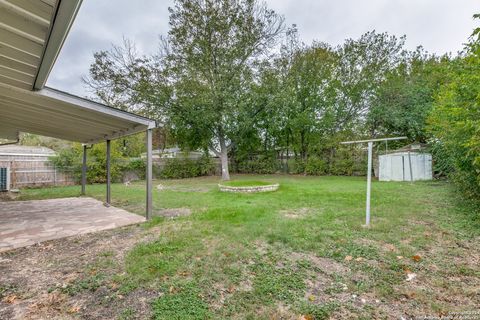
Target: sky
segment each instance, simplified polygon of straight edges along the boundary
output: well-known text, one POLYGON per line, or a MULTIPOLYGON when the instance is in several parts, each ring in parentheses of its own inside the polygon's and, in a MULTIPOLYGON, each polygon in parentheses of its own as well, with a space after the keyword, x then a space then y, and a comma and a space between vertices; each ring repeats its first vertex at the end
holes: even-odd
MULTIPOLYGON (((472 18, 473 14, 480 13, 480 0, 266 0, 267 6, 284 16, 287 25, 297 24, 302 42, 309 43, 316 40, 335 45, 341 44, 346 38, 356 38, 368 31, 386 32, 398 36, 407 35, 406 48, 412 50, 421 45, 429 52, 439 54, 456 53, 462 49, 477 24, 472 18)), ((158 36, 168 33, 168 7, 173 4, 173 0, 83 0, 82 5, 48 80, 47 86, 81 96, 90 95, 81 80, 82 76, 88 75, 89 66, 93 61, 93 53, 102 50, 109 50, 113 44, 121 44, 124 37, 134 41, 138 52, 144 54, 156 53, 158 46, 158 36)))

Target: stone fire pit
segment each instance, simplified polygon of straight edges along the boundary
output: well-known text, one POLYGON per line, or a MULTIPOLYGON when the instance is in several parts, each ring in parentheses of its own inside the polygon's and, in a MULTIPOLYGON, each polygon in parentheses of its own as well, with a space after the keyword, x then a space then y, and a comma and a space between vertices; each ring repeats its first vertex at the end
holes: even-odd
POLYGON ((275 191, 279 189, 279 184, 275 183, 259 181, 229 181, 222 183, 218 184, 220 191, 224 192, 241 193, 249 193, 270 192, 275 191))

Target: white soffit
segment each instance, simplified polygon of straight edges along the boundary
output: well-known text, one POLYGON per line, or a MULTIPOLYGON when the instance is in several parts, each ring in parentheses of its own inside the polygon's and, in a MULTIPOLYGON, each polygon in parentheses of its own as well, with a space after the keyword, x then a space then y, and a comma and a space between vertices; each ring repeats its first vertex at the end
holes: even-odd
POLYGON ((0 83, 2 83, 29 90, 34 89, 41 89, 45 84, 46 80, 60 50, 81 3, 81 0, 0 0, 0 83))
POLYGON ((0 137, 14 137, 18 131, 31 133, 84 143, 94 143, 144 131, 155 127, 155 121, 127 112, 49 88, 45 88, 38 91, 29 91, 11 86, 0 84, 0 137))

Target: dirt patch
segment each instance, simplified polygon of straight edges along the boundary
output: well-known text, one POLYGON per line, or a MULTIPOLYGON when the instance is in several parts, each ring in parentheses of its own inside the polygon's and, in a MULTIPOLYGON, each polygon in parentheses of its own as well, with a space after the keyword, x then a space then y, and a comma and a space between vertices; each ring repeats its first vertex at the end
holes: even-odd
POLYGON ((5 252, 0 255, 0 271, 2 275, 0 282, 0 319, 72 319, 80 317, 91 319, 117 318, 124 308, 133 308, 135 315, 144 315, 147 319, 151 308, 145 301, 150 301, 150 297, 156 293, 135 291, 119 298, 115 286, 107 281, 114 275, 124 273, 123 259, 126 253, 133 248, 136 244, 152 237, 151 231, 138 226, 132 226, 118 229, 50 241, 36 245, 5 252), (97 289, 95 280, 99 283, 97 289))
POLYGON ((332 259, 317 256, 311 253, 301 253, 295 252, 290 255, 290 260, 297 262, 303 260, 310 262, 315 270, 323 273, 330 276, 333 275, 344 275, 350 271, 347 267, 340 263, 332 259))
POLYGON ((0 201, 12 201, 16 199, 20 196, 20 193, 18 192, 0 192, 0 201))
POLYGON ((311 209, 309 208, 296 208, 298 209, 281 210, 279 211, 281 215, 282 215, 286 218, 293 219, 303 218, 307 216, 311 211, 311 209))
POLYGON ((192 211, 188 208, 172 208, 170 209, 163 209, 158 211, 154 213, 154 216, 159 216, 169 218, 173 218, 191 215, 192 211))

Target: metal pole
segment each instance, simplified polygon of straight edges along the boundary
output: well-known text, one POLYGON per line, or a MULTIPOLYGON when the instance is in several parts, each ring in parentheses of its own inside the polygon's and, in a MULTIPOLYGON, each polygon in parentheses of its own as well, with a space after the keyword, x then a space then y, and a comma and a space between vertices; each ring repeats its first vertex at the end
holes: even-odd
POLYGON ((368 163, 367 180, 367 184, 366 205, 366 226, 370 226, 370 208, 371 188, 371 181, 372 161, 372 156, 373 142, 369 141, 371 142, 368 142, 368 163))
POLYGON ((152 130, 148 129, 146 133, 147 138, 146 141, 147 146, 146 169, 146 219, 150 221, 152 214, 153 203, 152 194, 152 176, 153 178, 152 169, 152 130))
POLYGON ((109 206, 111 202, 111 175, 110 156, 110 149, 111 149, 110 145, 111 145, 110 140, 106 140, 106 180, 107 178, 106 185, 106 205, 109 206))
POLYGON ((87 167, 86 163, 87 159, 87 145, 83 145, 83 152, 82 171, 81 190, 81 194, 84 195, 86 194, 86 173, 87 167))

